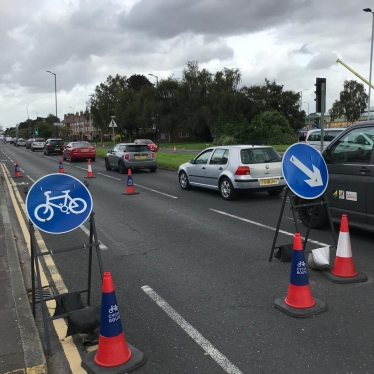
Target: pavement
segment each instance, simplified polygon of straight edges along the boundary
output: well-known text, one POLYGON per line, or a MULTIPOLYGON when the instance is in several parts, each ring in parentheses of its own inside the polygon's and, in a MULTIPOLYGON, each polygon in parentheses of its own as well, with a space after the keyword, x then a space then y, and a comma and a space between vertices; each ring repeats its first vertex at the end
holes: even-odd
POLYGON ((12 212, 12 204, 4 177, 0 175, 1 180, 0 187, 0 374, 16 373, 43 374, 47 373, 47 365, 38 330, 33 317, 25 285, 21 268, 20 251, 27 252, 25 244, 18 240, 14 228, 15 223, 12 212))

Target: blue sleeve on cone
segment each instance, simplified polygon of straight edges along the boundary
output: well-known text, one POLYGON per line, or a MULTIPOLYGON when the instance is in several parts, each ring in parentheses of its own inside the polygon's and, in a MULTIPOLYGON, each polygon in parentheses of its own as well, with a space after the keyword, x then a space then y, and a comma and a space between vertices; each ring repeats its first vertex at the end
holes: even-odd
POLYGON ((102 298, 101 312, 100 335, 104 337, 115 337, 123 332, 120 315, 116 300, 115 292, 111 292, 109 293, 103 293, 102 298))
POLYGON ((309 284, 307 270, 307 265, 305 261, 304 252, 305 251, 299 250, 294 250, 293 252, 292 259, 290 277, 290 283, 296 286, 304 286, 309 284))

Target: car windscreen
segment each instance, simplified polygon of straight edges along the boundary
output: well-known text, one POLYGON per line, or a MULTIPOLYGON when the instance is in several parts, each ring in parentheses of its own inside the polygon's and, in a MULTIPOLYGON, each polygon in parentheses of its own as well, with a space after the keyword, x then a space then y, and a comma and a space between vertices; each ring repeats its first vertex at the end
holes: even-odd
POLYGON ((72 147, 90 147, 91 145, 90 143, 86 142, 78 142, 76 143, 72 143, 72 147))
POLYGON ((45 142, 45 139, 43 138, 37 138, 36 137, 35 142, 45 142))
POLYGON ((242 149, 240 153, 241 157, 241 160, 242 164, 268 163, 269 162, 280 162, 281 158, 279 154, 272 148, 249 148, 245 149, 242 149))
POLYGON ((127 145, 124 150, 124 152, 148 152, 149 150, 148 146, 146 145, 141 144, 137 144, 135 145, 127 145))

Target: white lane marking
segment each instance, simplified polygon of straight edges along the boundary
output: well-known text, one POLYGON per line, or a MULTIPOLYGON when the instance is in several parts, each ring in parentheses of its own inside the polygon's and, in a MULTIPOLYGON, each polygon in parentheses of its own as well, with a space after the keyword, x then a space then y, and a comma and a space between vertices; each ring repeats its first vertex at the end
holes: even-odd
POLYGON ((113 179, 120 181, 121 181, 121 179, 106 175, 107 174, 103 174, 99 172, 97 174, 107 177, 113 179))
MULTIPOLYGON (((224 212, 213 209, 209 209, 212 211, 233 218, 261 227, 274 231, 276 231, 276 228, 266 225, 250 220, 224 212)), ((320 245, 325 246, 329 246, 329 244, 327 244, 317 241, 310 239, 308 239, 309 242, 320 245)), ((294 236, 294 233, 291 233, 283 230, 279 230, 279 233, 282 233, 289 236, 294 236)), ((304 239, 304 236, 300 238, 304 239)))
POLYGON ((34 181, 29 175, 25 175, 34 183, 35 183, 35 179, 34 181))
POLYGON ((226 373, 235 374, 241 374, 243 373, 222 354, 206 339, 191 325, 180 315, 164 300, 151 288, 146 285, 141 287, 144 292, 177 324, 201 347, 211 356, 214 361, 223 368, 226 373))
POLYGON ((138 184, 134 184, 134 185, 145 189, 159 194, 172 198, 177 199, 178 197, 173 196, 159 191, 152 189, 148 188, 138 184))
MULTIPOLYGON (((82 226, 79 226, 85 234, 87 234, 88 237, 90 234, 89 228, 88 230, 84 225, 80 225, 82 226)), ((104 245, 101 241, 99 241, 101 244, 99 246, 101 250, 108 250, 108 247, 104 245)))
POLYGON ((75 167, 83 170, 87 170, 88 169, 81 167, 77 166, 75 167))

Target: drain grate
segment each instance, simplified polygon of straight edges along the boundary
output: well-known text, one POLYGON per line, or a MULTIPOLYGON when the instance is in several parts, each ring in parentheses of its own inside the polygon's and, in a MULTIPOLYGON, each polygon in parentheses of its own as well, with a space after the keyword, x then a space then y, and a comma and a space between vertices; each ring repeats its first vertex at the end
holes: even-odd
MULTIPOLYGON (((52 287, 48 286, 46 286, 42 288, 42 293, 44 300, 54 299, 55 297, 55 293, 52 287)), ((38 303, 40 302, 40 295, 39 290, 37 287, 35 290, 35 302, 38 303)), ((32 291, 31 291, 27 293, 31 304, 32 300, 32 291)))

